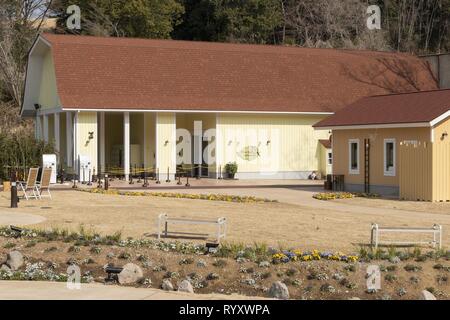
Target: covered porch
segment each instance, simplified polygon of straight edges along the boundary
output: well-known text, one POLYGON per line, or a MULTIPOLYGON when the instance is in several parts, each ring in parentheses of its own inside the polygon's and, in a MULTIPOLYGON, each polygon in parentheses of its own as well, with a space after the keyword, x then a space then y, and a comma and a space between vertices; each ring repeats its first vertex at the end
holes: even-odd
POLYGON ((216 113, 136 112, 110 111, 63 111, 57 112, 39 112, 36 116, 36 136, 48 142, 53 142, 58 153, 58 166, 67 172, 76 174, 80 180, 84 182, 97 175, 108 174, 122 179, 139 178, 147 177, 165 181, 174 180, 176 175, 214 178, 218 176, 219 167, 215 160, 215 143, 216 113))

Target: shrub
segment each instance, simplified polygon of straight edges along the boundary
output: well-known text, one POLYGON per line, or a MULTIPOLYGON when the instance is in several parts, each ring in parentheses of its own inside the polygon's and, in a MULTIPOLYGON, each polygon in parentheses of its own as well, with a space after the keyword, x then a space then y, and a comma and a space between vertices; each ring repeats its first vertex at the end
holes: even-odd
POLYGON ((43 154, 50 153, 56 153, 53 143, 46 143, 43 141, 35 139, 33 132, 22 130, 15 131, 17 132, 0 133, 0 153, 0 180, 8 180, 10 177, 10 168, 14 168, 19 170, 21 174, 25 173, 29 167, 38 166, 40 165, 43 154))
POLYGON ((225 170, 228 174, 233 175, 237 173, 238 167, 238 166, 236 162, 230 162, 225 165, 225 170))

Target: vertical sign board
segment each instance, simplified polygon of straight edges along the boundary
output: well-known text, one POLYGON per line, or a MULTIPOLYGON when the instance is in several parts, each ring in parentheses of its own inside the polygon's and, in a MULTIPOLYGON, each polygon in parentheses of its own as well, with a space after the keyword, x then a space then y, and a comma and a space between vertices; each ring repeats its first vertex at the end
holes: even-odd
POLYGON ((89 175, 90 166, 91 164, 89 156, 84 155, 80 155, 79 158, 79 181, 84 182, 88 182, 90 178, 89 175))
POLYGON ((52 168, 52 171, 50 183, 54 184, 56 183, 57 175, 56 169, 57 165, 56 154, 43 154, 42 159, 44 169, 45 168, 52 168))

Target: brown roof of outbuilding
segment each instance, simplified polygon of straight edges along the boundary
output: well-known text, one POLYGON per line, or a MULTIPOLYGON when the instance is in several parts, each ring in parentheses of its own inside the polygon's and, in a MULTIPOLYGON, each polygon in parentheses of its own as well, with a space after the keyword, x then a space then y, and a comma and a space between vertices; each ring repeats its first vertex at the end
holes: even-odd
POLYGON ((222 111, 315 112, 334 112, 362 97, 369 95, 432 89, 436 89, 437 85, 428 64, 416 57, 405 54, 349 50, 320 49, 259 45, 251 45, 125 38, 107 38, 84 36, 42 34, 43 38, 51 44, 56 73, 58 94, 63 108, 87 109, 213 110, 222 111))
POLYGON ((314 125, 316 128, 327 127, 351 126, 370 125, 420 123, 430 122, 444 114, 450 110, 450 89, 426 91, 412 93, 384 95, 363 98, 314 125))

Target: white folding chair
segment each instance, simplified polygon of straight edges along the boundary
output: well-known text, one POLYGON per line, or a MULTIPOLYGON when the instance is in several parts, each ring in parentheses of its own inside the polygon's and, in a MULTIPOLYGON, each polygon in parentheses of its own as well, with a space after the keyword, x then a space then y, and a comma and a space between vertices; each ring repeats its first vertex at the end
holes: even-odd
POLYGON ((51 199, 50 187, 50 183, 52 171, 52 168, 43 168, 41 176, 41 181, 37 185, 38 190, 39 194, 39 198, 48 197, 51 199), (43 195, 43 191, 46 191, 47 195, 43 195))
POLYGON ((29 200, 29 196, 36 199, 40 198, 39 191, 37 185, 37 180, 39 169, 40 168, 30 168, 28 174, 27 181, 18 181, 17 183, 20 189, 24 194, 25 195, 23 195, 26 200, 29 200), (28 195, 28 191, 31 191, 32 194, 28 195))

